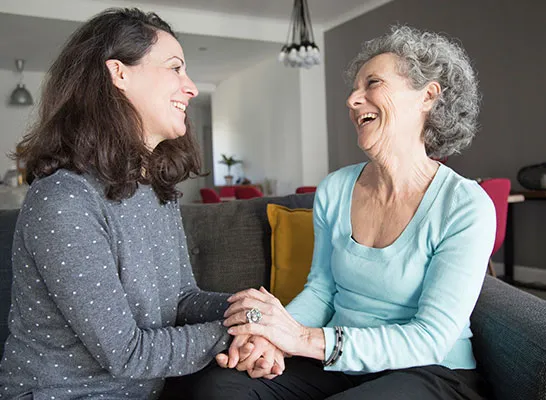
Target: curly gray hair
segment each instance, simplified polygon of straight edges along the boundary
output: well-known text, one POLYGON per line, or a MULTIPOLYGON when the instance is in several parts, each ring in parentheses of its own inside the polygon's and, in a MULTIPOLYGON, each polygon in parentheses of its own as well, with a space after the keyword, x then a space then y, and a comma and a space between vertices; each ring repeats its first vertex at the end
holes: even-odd
POLYGON ((348 81, 352 84, 361 67, 373 57, 386 53, 392 53, 398 56, 401 61, 398 66, 399 73, 407 78, 414 89, 421 89, 427 84, 433 81, 438 82, 443 90, 428 115, 424 128, 423 137, 427 153, 430 157, 441 158, 459 152, 470 144, 478 128, 477 120, 480 100, 476 75, 471 65, 469 57, 461 46, 448 38, 437 33, 425 32, 406 26, 392 26, 390 32, 380 37, 364 42, 361 51, 350 64, 346 74, 348 81))

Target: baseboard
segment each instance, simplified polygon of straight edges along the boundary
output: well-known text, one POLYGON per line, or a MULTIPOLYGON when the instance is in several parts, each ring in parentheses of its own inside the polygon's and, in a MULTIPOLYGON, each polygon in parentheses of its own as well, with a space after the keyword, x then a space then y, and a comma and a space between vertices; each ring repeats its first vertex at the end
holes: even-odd
MULTIPOLYGON (((546 269, 529 267, 527 266, 514 265, 514 280, 517 281, 528 284, 536 283, 542 285, 546 285, 546 269)), ((493 266, 496 272, 497 276, 504 276, 504 263, 493 262, 493 266)))

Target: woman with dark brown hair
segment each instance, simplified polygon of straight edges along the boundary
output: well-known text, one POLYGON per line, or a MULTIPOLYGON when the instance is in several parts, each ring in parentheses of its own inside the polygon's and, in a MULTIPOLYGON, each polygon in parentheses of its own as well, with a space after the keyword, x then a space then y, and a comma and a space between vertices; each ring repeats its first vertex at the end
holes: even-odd
POLYGON ((154 13, 147 14, 135 9, 106 10, 84 24, 74 33, 49 71, 44 88, 38 122, 21 143, 21 156, 33 181, 19 215, 14 239, 12 301, 9 323, 10 332, 0 367, 0 397, 47 399, 94 397, 146 399, 160 397, 165 378, 190 374, 201 369, 230 344, 231 340, 220 320, 228 306, 226 294, 203 292, 197 286, 192 273, 177 198, 176 184, 201 171, 198 147, 189 130, 186 108, 199 91, 187 74, 184 53, 171 28, 154 13))

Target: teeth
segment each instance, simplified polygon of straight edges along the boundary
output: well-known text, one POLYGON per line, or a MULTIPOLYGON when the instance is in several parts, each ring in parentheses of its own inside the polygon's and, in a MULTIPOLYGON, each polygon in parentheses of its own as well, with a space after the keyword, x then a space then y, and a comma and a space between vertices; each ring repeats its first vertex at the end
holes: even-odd
POLYGON ((375 120, 378 116, 378 114, 369 112, 370 113, 366 113, 359 116, 357 120, 358 124, 358 125, 362 125, 365 121, 365 120, 369 118, 373 120, 375 120))
POLYGON ((174 106, 175 107, 181 110, 181 111, 185 111, 186 110, 186 106, 183 103, 175 101, 172 101, 172 103, 174 106))

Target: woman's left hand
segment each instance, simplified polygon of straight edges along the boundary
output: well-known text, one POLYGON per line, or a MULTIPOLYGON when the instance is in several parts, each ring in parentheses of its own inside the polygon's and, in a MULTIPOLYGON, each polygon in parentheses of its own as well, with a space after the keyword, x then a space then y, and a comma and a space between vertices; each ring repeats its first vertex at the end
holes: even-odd
POLYGON ((231 327, 227 332, 235 336, 252 334, 264 337, 284 352, 290 355, 314 356, 309 354, 304 354, 308 348, 311 335, 310 329, 296 322, 282 305, 279 300, 262 287, 259 291, 255 289, 250 289, 239 292, 227 299, 231 304, 224 314, 225 320, 223 325, 231 327), (258 323, 249 323, 247 319, 247 312, 252 309, 258 309, 262 316, 258 323))

